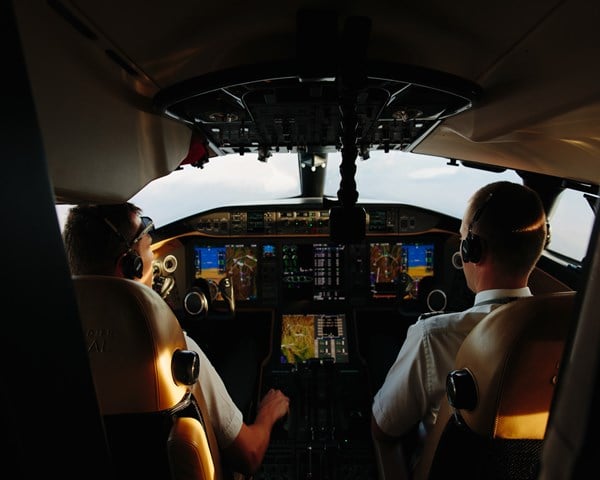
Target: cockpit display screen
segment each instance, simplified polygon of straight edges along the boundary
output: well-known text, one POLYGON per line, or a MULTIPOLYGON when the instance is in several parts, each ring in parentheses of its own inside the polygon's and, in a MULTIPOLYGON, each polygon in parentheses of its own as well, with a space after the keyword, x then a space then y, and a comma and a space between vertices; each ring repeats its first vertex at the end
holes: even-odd
MULTIPOLYGON (((232 282, 235 301, 248 301, 257 299, 257 283, 258 249, 257 245, 231 244, 225 245, 195 245, 194 250, 194 267, 195 273, 194 278, 204 278, 214 287, 218 286, 219 282, 225 277, 229 277, 232 282)), ((216 300, 223 300, 221 292, 215 288, 216 300)))
POLYGON ((339 313, 335 314, 282 314, 281 352, 280 360, 282 364, 300 364, 311 359, 315 359, 337 363, 349 363, 349 357, 345 314, 339 313))
POLYGON ((389 242, 376 242, 370 244, 370 285, 373 298, 397 297, 399 293, 414 297, 418 291, 418 283, 424 276, 434 276, 434 256, 435 248, 433 243, 427 243, 415 242, 411 243, 389 242), (407 275, 410 279, 411 290, 407 292, 399 292, 398 290, 402 284, 407 282, 402 277, 407 275))
POLYGON ((290 301, 305 300, 311 301, 330 300, 344 300, 346 295, 344 281, 345 276, 344 245, 321 243, 314 244, 286 244, 282 246, 283 274, 283 285, 282 285, 284 300, 290 301))

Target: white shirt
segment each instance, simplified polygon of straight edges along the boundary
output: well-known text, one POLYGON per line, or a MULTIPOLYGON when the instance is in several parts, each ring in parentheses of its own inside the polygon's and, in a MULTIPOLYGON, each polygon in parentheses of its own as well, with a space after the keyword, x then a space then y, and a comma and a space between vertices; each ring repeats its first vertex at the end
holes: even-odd
POLYGON ((483 291, 475 296, 474 306, 462 312, 442 314, 420 319, 408 328, 406 338, 395 361, 389 370, 382 386, 375 395, 372 407, 372 413, 380 429, 389 436, 402 436, 421 421, 428 433, 437 418, 441 400, 445 394, 446 376, 453 369, 456 355, 464 339, 482 318, 509 299, 531 296, 530 288, 525 287, 518 289, 499 289, 483 291))
POLYGON ((242 427, 243 421, 242 413, 232 400, 221 378, 207 357, 196 342, 185 333, 185 338, 188 349, 192 350, 197 352, 200 358, 200 372, 198 380, 205 398, 207 408, 219 447, 223 449, 228 447, 238 435, 242 427))

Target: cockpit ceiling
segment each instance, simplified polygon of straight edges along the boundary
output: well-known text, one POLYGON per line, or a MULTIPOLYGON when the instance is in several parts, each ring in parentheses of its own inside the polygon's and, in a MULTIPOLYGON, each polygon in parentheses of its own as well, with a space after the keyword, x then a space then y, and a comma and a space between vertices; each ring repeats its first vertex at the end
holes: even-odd
POLYGON ((455 4, 443 1, 403 4, 377 0, 328 3, 326 10, 318 1, 263 2, 257 3, 129 0, 53 0, 34 2, 14 2, 54 188, 73 197, 127 199, 150 181, 175 169, 187 153, 191 131, 201 132, 213 155, 251 151, 266 159, 270 151, 327 151, 339 147, 347 135, 353 136, 360 156, 368 149, 398 149, 508 167, 597 183, 600 177, 600 86, 599 37, 600 9, 588 0, 546 0, 493 2, 482 9, 480 1, 468 0, 455 4), (69 130, 72 140, 66 144, 61 132, 69 130), (164 123, 176 118, 177 128, 164 123))
POLYGON ((484 9, 478 0, 465 0, 457 4, 441 0, 397 4, 386 0, 331 1, 307 0, 245 2, 202 2, 186 0, 159 1, 131 0, 124 2, 117 0, 53 0, 49 4, 59 4, 93 33, 104 47, 110 47, 161 88, 192 78, 245 65, 255 65, 290 59, 298 56, 299 12, 306 12, 307 35, 332 62, 338 54, 336 39, 342 36, 349 17, 365 17, 371 20, 371 30, 358 33, 369 40, 363 47, 367 58, 373 60, 423 66, 477 82, 501 59, 527 38, 541 33, 559 18, 585 12, 586 0, 547 0, 487 2, 484 9))

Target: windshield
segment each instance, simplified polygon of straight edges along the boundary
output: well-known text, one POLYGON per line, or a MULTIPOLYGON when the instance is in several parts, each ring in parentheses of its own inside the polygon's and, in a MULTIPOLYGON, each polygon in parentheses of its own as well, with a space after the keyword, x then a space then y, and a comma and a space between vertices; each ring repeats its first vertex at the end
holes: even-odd
MULTIPOLYGON (((295 197, 300 194, 299 184, 298 159, 295 154, 276 154, 265 162, 258 161, 255 155, 229 155, 213 159, 201 169, 187 165, 165 177, 153 181, 130 199, 153 218, 158 227, 197 212, 227 205, 260 203, 295 197)), ((368 160, 357 159, 356 183, 359 194, 358 202, 387 202, 412 204, 461 218, 469 196, 480 186, 493 181, 505 179, 521 183, 521 179, 512 170, 500 174, 449 164, 448 159, 402 152, 392 152, 374 151, 368 160)), ((340 183, 341 153, 328 154, 326 167, 325 196, 336 198, 340 183)))
MULTIPOLYGON (((157 228, 196 213, 224 206, 267 203, 294 198, 300 194, 298 158, 296 153, 275 154, 264 162, 258 160, 257 155, 247 153, 243 155, 234 154, 213 158, 201 168, 185 165, 169 174, 150 183, 130 199, 153 219, 157 228)), ((468 167, 445 158, 394 151, 389 152, 373 151, 367 160, 357 159, 356 183, 359 194, 358 202, 405 203, 437 211, 461 219, 470 194, 487 183, 502 180, 522 183, 521 179, 514 171, 508 170, 498 173, 468 167)), ((593 222, 593 211, 584 205, 585 201, 581 192, 569 191, 559 197, 559 205, 550 217, 552 229, 551 250, 580 262, 585 254, 593 222)), ((327 197, 336 198, 340 183, 341 154, 336 152, 327 155, 324 193, 327 197)), ((56 206, 62 228, 68 206, 56 206)))

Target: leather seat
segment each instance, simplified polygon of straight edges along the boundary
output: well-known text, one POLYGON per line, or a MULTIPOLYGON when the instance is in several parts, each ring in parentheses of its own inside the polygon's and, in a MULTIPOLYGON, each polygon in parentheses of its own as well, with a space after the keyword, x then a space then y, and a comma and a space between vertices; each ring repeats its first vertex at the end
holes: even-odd
POLYGON ((448 374, 447 397, 443 401, 435 427, 426 440, 420 461, 413 475, 414 479, 461 478, 535 479, 539 470, 541 450, 561 364, 565 342, 572 328, 575 292, 558 292, 520 299, 497 308, 483 319, 468 335, 457 354, 454 370, 448 374))
POLYGON ((108 276, 75 276, 73 279, 99 407, 103 417, 107 440, 114 466, 115 478, 160 478, 168 479, 221 480, 223 476, 216 440, 197 379, 200 366, 197 353, 187 350, 184 334, 176 318, 169 307, 157 293, 139 282, 108 276))

